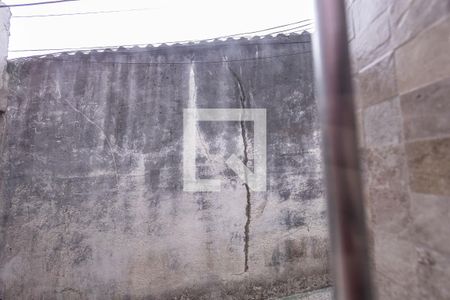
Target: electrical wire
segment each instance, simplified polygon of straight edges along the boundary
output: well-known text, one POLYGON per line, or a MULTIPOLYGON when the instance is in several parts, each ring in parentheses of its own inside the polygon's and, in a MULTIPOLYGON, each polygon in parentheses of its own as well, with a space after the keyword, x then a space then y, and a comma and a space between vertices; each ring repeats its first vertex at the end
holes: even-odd
POLYGON ((303 30, 307 27, 312 25, 312 23, 309 23, 304 25, 291 28, 280 31, 272 32, 268 33, 268 35, 278 34, 280 33, 284 33, 288 31, 295 30, 291 32, 295 32, 299 30, 297 29, 303 29, 303 30))
MULTIPOLYGON (((196 46, 200 46, 202 45, 195 42, 204 42, 202 41, 194 41, 193 44, 188 44, 186 43, 182 44, 178 43, 174 44, 170 44, 173 42, 163 43, 156 43, 146 44, 132 45, 110 46, 101 47, 95 48, 56 48, 38 49, 16 50, 10 50, 9 52, 15 53, 30 52, 52 52, 56 53, 65 52, 88 51, 92 51, 99 50, 101 51, 114 49, 113 52, 122 52, 116 49, 125 48, 126 53, 133 49, 134 51, 136 46, 138 50, 144 50, 148 46, 159 45, 164 45, 172 47, 196 46)), ((292 42, 266 42, 263 44, 310 44, 312 41, 294 41, 292 42)), ((244 44, 248 46, 253 45, 263 45, 259 42, 249 42, 244 44)), ((210 44, 206 44, 207 47, 211 46, 210 44)), ((154 49, 158 49, 158 46, 155 46, 154 49)), ((294 31, 288 33, 298 33, 294 31)), ((239 41, 238 39, 233 41, 239 41)))
MULTIPOLYGON (((262 29, 260 30, 247 32, 234 34, 221 36, 214 38, 211 39, 221 39, 224 38, 239 36, 244 35, 249 35, 266 31, 282 28, 286 27, 311 21, 311 19, 306 19, 299 21, 278 26, 262 29)), ((210 39, 206 39, 206 40, 210 40, 210 39)))
MULTIPOLYGON (((150 48, 147 47, 143 48, 127 48, 121 49, 122 47, 117 48, 113 49, 109 48, 93 49, 85 49, 74 51, 54 52, 38 54, 28 57, 40 57, 48 54, 48 55, 64 53, 74 53, 79 51, 82 52, 87 52, 100 50, 100 51, 108 53, 127 53, 125 54, 144 52, 155 51, 159 51, 161 48, 157 46, 150 48)), ((311 45, 311 41, 306 40, 304 41, 284 41, 286 42, 278 41, 279 42, 271 41, 266 41, 262 43, 258 41, 254 42, 249 41, 242 45, 247 46, 260 45, 258 46, 267 45, 279 45, 300 44, 311 45)), ((209 48, 213 45, 209 44, 195 44, 195 48, 209 48)), ((176 44, 174 45, 170 45, 170 48, 175 48, 189 46, 193 46, 188 44, 176 44)), ((36 52, 50 52, 46 51, 36 50, 36 52)), ((225 46, 227 45, 221 44, 219 46, 225 46)))
POLYGON ((142 11, 157 10, 161 8, 137 8, 135 9, 114 10, 104 11, 80 12, 74 13, 54 14, 31 15, 13 15, 12 18, 35 18, 54 17, 70 16, 85 15, 90 15, 105 14, 114 13, 131 12, 142 11))
MULTIPOLYGON (((219 39, 230 38, 240 36, 244 37, 246 35, 264 32, 270 30, 281 28, 298 24, 303 23, 309 21, 309 19, 273 27, 249 32, 239 33, 228 35, 221 36, 217 37, 198 40, 186 40, 166 42, 150 43, 155 45, 187 43, 191 42, 195 43, 198 42, 205 42, 219 39)), ((146 44, 130 44, 117 46, 105 46, 83 47, 59 48, 35 49, 22 49, 10 50, 11 53, 16 52, 35 52, 58 51, 93 50, 105 49, 110 48, 128 47, 141 46, 145 46, 149 45, 148 43, 146 44)), ((267 35, 282 33, 291 30, 304 28, 313 24, 309 23, 304 25, 294 27, 275 32, 264 34, 267 35)))
POLYGON ((49 1, 30 3, 15 4, 7 5, 0 5, 0 8, 7 8, 20 7, 31 6, 44 5, 60 3, 69 2, 81 1, 79 0, 57 0, 53 1, 49 1))

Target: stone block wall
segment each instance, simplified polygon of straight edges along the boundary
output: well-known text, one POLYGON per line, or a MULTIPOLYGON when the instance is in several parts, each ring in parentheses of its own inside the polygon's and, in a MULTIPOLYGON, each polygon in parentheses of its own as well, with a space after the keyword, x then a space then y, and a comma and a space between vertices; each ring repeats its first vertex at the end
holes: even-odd
POLYGON ((191 45, 178 45, 129 49, 120 48, 113 51, 67 54, 14 60, 8 63, 9 80, 8 129, 2 170, 0 236, 0 299, 261 299, 287 295, 328 285, 328 237, 320 160, 320 142, 313 82, 311 42, 309 34, 285 36, 221 41, 191 45), (196 129, 196 150, 197 178, 222 180, 221 192, 185 192, 183 188, 183 108, 239 108, 267 109, 267 192, 249 190, 224 162, 233 154, 253 168, 253 146, 254 128, 251 122, 199 122, 196 129))
POLYGON ((349 41, 351 48, 362 159, 370 229, 375 275, 379 299, 450 299, 450 186, 450 0, 402 0, 398 1, 380 0, 347 0, 349 41))

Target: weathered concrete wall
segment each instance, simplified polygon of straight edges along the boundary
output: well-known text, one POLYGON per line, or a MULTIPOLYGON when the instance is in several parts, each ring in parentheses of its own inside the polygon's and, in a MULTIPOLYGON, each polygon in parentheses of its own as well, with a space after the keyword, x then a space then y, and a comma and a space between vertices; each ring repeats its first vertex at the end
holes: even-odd
MULTIPOLYGON (((0 8, 0 112, 4 112, 6 109, 6 82, 7 84, 6 72, 7 56, 8 52, 9 34, 10 20, 11 14, 9 8, 0 8)), ((0 5, 4 5, 4 3, 0 1, 0 5)))
POLYGON ((305 34, 262 39, 219 42, 196 45, 178 45, 110 52, 15 60, 9 63, 10 89, 5 163, 3 167, 0 272, 0 299, 42 297, 49 299, 89 298, 102 299, 119 298, 174 299, 264 299, 328 285, 326 212, 323 197, 316 104, 314 100, 310 37, 305 34), (182 179, 183 109, 188 107, 207 108, 263 108, 267 110, 268 192, 248 192, 240 179, 224 163, 234 153, 252 169, 253 126, 248 122, 198 122, 197 177, 202 178, 223 178, 222 192, 184 192, 182 179))
POLYGON ((367 199, 373 240, 373 255, 379 299, 450 299, 450 182, 450 7, 450 0, 406 0, 398 1, 348 0, 350 43, 352 49, 360 133, 360 143, 363 156, 367 199))
MULTIPOLYGON (((7 99, 7 90, 6 92, 7 82, 6 69, 8 49, 9 35, 10 20, 11 14, 8 8, 0 9, 0 148, 1 150, 1 145, 4 139, 3 138, 5 130, 5 115, 4 113, 6 109, 7 99)), ((4 3, 0 1, 0 6, 4 3)))

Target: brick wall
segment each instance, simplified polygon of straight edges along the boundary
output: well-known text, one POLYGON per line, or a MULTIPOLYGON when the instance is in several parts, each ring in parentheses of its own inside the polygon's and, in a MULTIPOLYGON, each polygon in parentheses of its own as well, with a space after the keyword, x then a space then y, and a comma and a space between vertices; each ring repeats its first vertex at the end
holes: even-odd
POLYGON ((450 187, 450 0, 402 0, 398 1, 378 0, 347 0, 349 39, 352 56, 361 151, 364 169, 365 190, 371 235, 372 253, 379 299, 450 299, 450 187))

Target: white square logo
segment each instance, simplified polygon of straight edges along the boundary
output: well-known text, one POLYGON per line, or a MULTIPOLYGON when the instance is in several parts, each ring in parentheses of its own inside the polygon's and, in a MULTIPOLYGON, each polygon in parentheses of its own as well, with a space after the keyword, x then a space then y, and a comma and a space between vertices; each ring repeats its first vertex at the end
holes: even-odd
POLYGON ((197 122, 202 121, 220 122, 229 121, 240 121, 238 122, 250 121, 254 122, 254 173, 234 154, 229 157, 225 162, 228 167, 235 172, 242 181, 253 191, 266 191, 266 147, 267 143, 266 128, 266 109, 243 109, 237 108, 235 109, 184 109, 183 118, 183 129, 184 133, 183 142, 183 190, 187 192, 219 192, 221 189, 221 179, 196 179, 196 130, 197 122))

